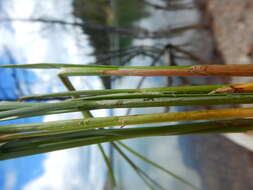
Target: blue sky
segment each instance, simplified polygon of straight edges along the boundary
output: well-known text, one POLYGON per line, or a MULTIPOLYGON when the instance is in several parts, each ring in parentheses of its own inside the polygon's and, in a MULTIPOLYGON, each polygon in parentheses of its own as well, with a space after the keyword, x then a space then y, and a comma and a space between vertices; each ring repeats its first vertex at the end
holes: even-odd
POLYGON ((10 189, 17 190, 22 189, 22 187, 30 181, 38 177, 43 174, 43 167, 42 163, 46 156, 44 155, 37 155, 33 156, 25 157, 20 158, 3 161, 0 162, 0 174, 1 172, 0 179, 0 189, 5 190, 12 190, 10 189))
MULTIPOLYGON (((46 156, 41 154, 42 155, 38 155, 20 158, 2 161, 0 163, 0 190, 17 190, 21 189, 27 182, 43 174, 43 167, 42 163, 46 156)), ((25 83, 28 84, 35 80, 36 80, 36 76, 32 73, 28 71, 24 71, 11 69, 0 69, 0 82, 1 80, 0 87, 1 91, 0 96, 1 99, 16 99, 20 94, 17 89, 17 82, 25 83), (13 74, 16 74, 20 81, 14 79, 13 74)), ((9 49, 5 46, 0 53, 0 65, 7 64, 17 64, 17 60, 15 59, 15 55, 12 54, 11 49, 9 49)), ((26 122, 38 122, 43 120, 40 116, 36 118, 28 119, 21 119, 17 121, 9 121, 1 122, 1 125, 6 124, 21 122, 21 123, 26 122)), ((10 26, 12 25, 7 23, 3 26, 13 35, 14 29, 10 26)))
MULTIPOLYGON (((0 190, 46 190, 101 190, 106 176, 106 167, 95 145, 90 147, 77 148, 65 150, 44 154, 4 161, 0 161, 0 190)), ((40 24, 35 24, 15 22, 0 24, 0 64, 52 62, 64 63, 85 64, 92 62, 96 59, 92 56, 89 56, 93 49, 89 44, 89 40, 87 36, 83 34, 80 28, 65 27, 64 31, 61 27, 54 27, 50 28, 40 24)), ((62 19, 69 21, 73 20, 71 4, 73 0, 0 0, 0 17, 24 18, 35 17, 42 17, 62 19)), ((175 138, 162 138, 158 138, 152 142, 150 138, 145 142, 151 142, 145 146, 150 148, 144 151, 143 147, 137 150, 151 157, 155 160, 159 158, 159 162, 166 166, 176 167, 181 174, 194 177, 195 173, 186 173, 180 158, 180 152, 175 152, 178 148, 175 138)), ((56 70, 38 70, 28 71, 17 71, 20 76, 28 76, 30 82, 29 89, 34 93, 60 92, 65 89, 56 76, 56 70)), ((10 77, 13 71, 0 69, 0 85, 8 85, 4 87, 9 95, 14 98, 17 94, 13 81, 10 77)), ((101 81, 96 77, 73 77, 71 79, 77 89, 87 89, 88 87, 84 81, 92 81, 91 88, 96 89, 102 89, 101 81)), ((140 179, 127 170, 126 162, 121 162, 116 168, 122 170, 126 185, 134 188, 140 184, 140 179)), ((43 118, 44 121, 62 120, 73 118, 80 118, 80 115, 72 114, 62 115, 52 115, 43 118)), ((131 87, 137 80, 134 76, 125 80, 121 80, 114 86, 121 87, 131 87)), ((156 19, 141 23, 149 25, 144 28, 151 28, 162 25, 162 17, 158 15, 159 21, 156 19)), ((153 87, 162 85, 161 81, 149 79, 144 83, 145 87, 153 87)), ((174 184, 174 180, 154 173, 157 178, 162 178, 166 184, 174 184)), ((149 40, 140 40, 136 41, 135 45, 149 45, 153 43, 149 40)), ((109 114, 104 110, 94 111, 95 116, 105 116, 109 114)), ((148 110, 133 110, 133 114, 150 112, 148 110)), ((25 81, 19 80, 22 89, 26 89, 25 81)), ((28 122, 35 121, 33 117, 33 120, 21 120, 18 122, 28 122)), ((115 114, 122 114, 122 110, 116 110, 115 114)), ((148 62, 136 60, 146 65, 148 62)), ((163 20, 167 25, 167 19, 163 20)), ((5 124, 1 121, 0 125, 5 124)), ((142 140, 139 144, 146 141, 142 140)), ((42 119, 38 117, 37 121, 42 119)), ((0 93, 0 97, 4 95, 0 93)))
MULTIPOLYGON (((66 150, 8 160, 4 161, 0 161, 0 190, 40 190, 44 189, 51 190, 74 189, 78 190, 86 187, 87 190, 92 189, 101 189, 103 184, 105 175, 104 164, 96 148, 89 147, 66 150), (98 169, 101 172, 97 173, 98 169)), ((64 31, 61 27, 46 28, 41 24, 34 24, 15 22, 9 23, 0 24, 0 35, 5 37, 0 39, 0 64, 16 64, 46 62, 54 62, 84 64, 94 61, 93 57, 88 55, 94 50, 89 45, 87 36, 83 35, 80 29, 67 27, 64 31), (80 43, 84 45, 81 47, 76 45, 80 43)), ((14 99, 23 94, 36 93, 44 93, 61 91, 65 89, 56 76, 56 70, 34 70, 0 69, 0 90, 0 99, 7 98, 14 99), (21 94, 17 89, 17 87, 23 89, 21 94), (18 76, 18 80, 14 80, 14 75, 18 76)), ((0 18, 12 17, 13 18, 26 18, 40 16, 69 19, 73 19, 72 13, 71 0, 67 0, 63 1, 59 0, 46 0, 42 1, 38 0, 0 0, 0 18)), ((1 122, 0 125, 17 122, 31 122, 48 121, 80 117, 80 115, 74 114, 66 115, 52 115, 48 117, 39 117, 27 119, 21 119, 17 121, 1 122)), ((78 89, 88 89, 83 82, 83 78, 76 77, 72 79, 78 89)), ((91 77, 87 80, 93 80, 92 88, 102 88, 101 81, 96 77, 91 77)), ((100 116, 106 115, 105 111, 95 113, 100 116)))
MULTIPOLYGON (((20 189, 29 181, 43 174, 43 168, 42 163, 46 156, 41 154, 42 155, 38 155, 21 158, 8 160, 0 162, 0 189, 5 190, 9 190, 11 189, 16 190, 20 189)), ((16 83, 13 77, 13 69, 1 69, 0 74, 0 81, 4 81, 0 83, 1 92, 0 97, 2 99, 8 99, 17 98, 19 94, 16 87, 16 83)), ((3 56, 0 56, 0 64, 16 64, 16 59, 12 56, 11 52, 6 50, 7 51, 1 52, 3 56)), ((42 117, 36 117, 38 118, 22 119, 15 121, 9 121, 1 122, 1 125, 6 124, 21 122, 21 123, 26 122, 37 122, 42 121, 42 117)), ((25 80, 34 80, 36 79, 35 75, 28 71, 21 71, 17 70, 16 72, 19 77, 23 81, 22 76, 26 76, 25 80)))

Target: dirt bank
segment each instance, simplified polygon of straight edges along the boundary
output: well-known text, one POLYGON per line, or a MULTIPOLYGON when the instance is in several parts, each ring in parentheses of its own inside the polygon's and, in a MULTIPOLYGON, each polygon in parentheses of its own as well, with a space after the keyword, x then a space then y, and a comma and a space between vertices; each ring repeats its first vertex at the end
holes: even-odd
POLYGON ((253 52, 253 0, 245 0, 241 1, 237 0, 201 0, 197 2, 199 2, 207 17, 216 42, 217 48, 224 60, 225 64, 248 64, 252 62, 253 52))

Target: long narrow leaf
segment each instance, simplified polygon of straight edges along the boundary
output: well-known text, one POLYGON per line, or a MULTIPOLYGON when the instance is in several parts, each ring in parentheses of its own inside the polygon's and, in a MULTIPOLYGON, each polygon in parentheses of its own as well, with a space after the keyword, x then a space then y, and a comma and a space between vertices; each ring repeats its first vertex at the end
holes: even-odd
POLYGON ((90 100, 83 98, 70 100, 61 102, 53 103, 46 103, 35 106, 28 107, 5 111, 0 112, 0 120, 7 120, 28 117, 51 114, 55 112, 58 113, 62 113, 80 111, 99 109, 124 108, 154 107, 178 106, 209 105, 215 105, 238 104, 248 104, 253 103, 253 95, 249 94, 235 94, 233 95, 226 95, 228 96, 220 95, 201 96, 191 97, 179 97, 181 96, 174 97, 170 97, 152 98, 157 95, 152 95, 147 98, 124 99, 106 100, 90 100))
POLYGON ((76 96, 81 96, 102 95, 112 94, 125 93, 144 93, 153 92, 157 93, 162 92, 160 93, 180 94, 199 94, 204 93, 206 94, 215 90, 219 88, 223 88, 231 85, 202 85, 200 86, 188 86, 174 87, 158 88, 154 88, 134 89, 115 89, 95 90, 87 90, 73 91, 54 93, 46 94, 42 95, 38 95, 26 96, 21 98, 22 100, 31 99, 39 99, 56 98, 76 96))
POLYGON ((164 190, 164 188, 158 183, 148 175, 147 176, 146 172, 136 165, 122 150, 114 143, 112 143, 112 145, 114 148, 122 157, 132 168, 141 178, 142 180, 143 178, 144 183, 151 189, 153 189, 153 186, 155 186, 157 190, 157 188, 164 190), (146 179, 148 180, 145 180, 146 179))
POLYGON ((183 66, 116 66, 94 65, 75 65, 71 67, 72 64, 26 64, 22 65, 4 65, 0 67, 17 68, 61 68, 61 76, 76 76, 91 75, 114 76, 253 76, 253 65, 249 64, 240 65, 242 64, 234 65, 205 65, 183 66))
POLYGON ((70 132, 62 134, 49 135, 40 137, 27 137, 23 139, 18 139, 10 140, 0 145, 0 160, 36 154, 58 150, 75 147, 88 145, 114 141, 132 138, 136 138, 154 136, 183 135, 181 134, 212 133, 216 133, 219 128, 219 133, 244 132, 249 130, 253 130, 253 119, 239 119, 241 120, 236 120, 203 122, 184 124, 173 125, 158 127, 127 128, 123 129, 111 129, 91 130, 87 130, 75 132, 70 132))
POLYGON ((123 147, 131 153, 140 159, 149 164, 161 170, 169 175, 173 177, 182 183, 185 184, 190 187, 194 189, 199 189, 196 186, 191 183, 187 181, 183 178, 174 173, 154 162, 149 159, 141 154, 135 151, 131 148, 125 144, 119 141, 115 142, 117 143, 123 147))
MULTIPOLYGON (((116 186, 116 182, 112 167, 112 166, 109 159, 105 153, 103 146, 100 144, 97 145, 100 152, 108 169, 110 176, 111 181, 113 186, 116 186)), ((68 90, 74 90, 75 92, 75 89, 73 85, 70 80, 66 77, 59 76, 60 79, 65 86, 68 90)), ((86 118, 93 118, 93 116, 90 112, 90 111, 86 110, 88 111, 83 111, 81 112, 85 119, 86 118)), ((79 98, 79 96, 73 96, 73 98, 79 98)))
POLYGON ((239 108, 235 109, 222 109, 214 110, 194 111, 169 113, 147 114, 142 115, 122 116, 106 117, 82 119, 68 120, 49 122, 40 123, 22 124, 14 124, 10 125, 0 126, 0 134, 7 135, 11 133, 23 133, 29 137, 29 133, 37 134, 35 132, 42 133, 40 132, 56 134, 57 133, 76 131, 107 127, 120 126, 125 126, 141 124, 146 124, 167 122, 182 121, 202 120, 225 119, 238 119, 244 117, 253 117, 253 108, 239 108))
POLYGON ((113 186, 117 186, 116 181, 112 167, 110 161, 109 157, 107 156, 104 150, 104 149, 101 144, 98 144, 98 147, 102 155, 108 169, 109 173, 113 186))

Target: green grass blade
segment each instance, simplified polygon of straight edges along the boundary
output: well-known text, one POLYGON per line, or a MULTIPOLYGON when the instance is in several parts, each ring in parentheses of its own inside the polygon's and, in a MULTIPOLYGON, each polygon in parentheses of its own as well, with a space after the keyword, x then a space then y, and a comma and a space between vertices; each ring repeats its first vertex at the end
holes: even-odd
POLYGON ((125 128, 121 129, 112 129, 90 130, 86 130, 74 132, 70 132, 61 134, 50 135, 39 137, 27 137, 23 139, 17 139, 8 141, 0 146, 0 160, 36 154, 58 150, 101 143, 133 138, 147 137, 154 136, 161 136, 176 135, 201 133, 205 134, 207 129, 208 133, 217 132, 218 128, 220 133, 233 132, 244 132, 253 129, 253 119, 239 119, 237 120, 214 121, 208 122, 201 122, 186 124, 181 124, 158 127, 125 128))
MULTIPOLYGON (((248 104, 253 103, 253 94, 233 94, 231 95, 210 95, 190 97, 179 96, 173 97, 154 97, 157 95, 149 95, 148 98, 121 99, 103 100, 95 100, 84 98, 76 99, 54 103, 46 103, 18 109, 5 111, 0 112, 0 120, 6 120, 19 118, 36 116, 43 115, 48 115, 48 113, 65 113, 68 111, 72 112, 79 111, 84 111, 98 109, 124 108, 154 107, 180 106, 213 105, 239 104, 248 104)), ((135 96, 134 94, 130 96, 135 96)))
POLYGON ((30 69, 57 69, 65 67, 74 67, 79 66, 77 67, 82 67, 82 65, 69 64, 65 64, 51 63, 37 63, 35 64, 25 64, 9 65, 1 65, 0 68, 13 68, 30 69))
POLYGON ((111 181, 113 185, 113 186, 117 186, 115 177, 111 163, 109 158, 105 153, 104 149, 101 144, 98 144, 98 147, 102 155, 103 159, 105 162, 108 169, 109 174, 111 179, 111 181))
POLYGON ((164 172, 171 176, 182 183, 192 188, 193 189, 198 189, 197 187, 183 178, 172 172, 168 170, 156 163, 152 161, 146 157, 139 153, 135 151, 131 148, 125 144, 119 141, 115 142, 117 143, 123 147, 131 153, 140 159, 158 169, 159 169, 164 172))
POLYGON ((59 98, 63 97, 67 98, 73 96, 82 96, 103 95, 113 94, 124 93, 144 93, 153 92, 158 93, 158 92, 162 93, 173 94, 202 94, 200 93, 206 94, 210 92, 219 88, 231 86, 229 85, 201 85, 199 86, 188 86, 174 87, 158 88, 154 88, 134 89, 115 89, 95 90, 87 90, 73 91, 54 93, 47 94, 41 95, 37 95, 27 96, 20 98, 23 100, 29 99, 33 99, 37 100, 51 98, 59 98))
POLYGON ((123 157, 132 168, 141 178, 146 185, 151 189, 153 189, 153 186, 155 186, 159 188, 160 189, 164 190, 165 189, 148 175, 129 158, 115 143, 112 143, 113 148, 123 157), (146 178, 147 180, 143 180, 146 178), (148 179, 150 181, 147 181, 148 179))
MULTIPOLYGON (((47 134, 66 133, 85 130, 92 129, 107 127, 120 126, 126 126, 142 124, 161 123, 165 122, 180 121, 200 120, 215 119, 232 119, 244 117, 252 117, 252 108, 238 108, 236 109, 221 109, 217 110, 195 111, 168 113, 149 114, 126 116, 102 117, 94 118, 80 119, 57 121, 47 122, 41 123, 19 124, 15 124, 0 126, 0 134, 3 134, 11 136, 12 133, 22 134, 25 136, 29 136, 30 133, 36 135, 36 132, 40 133, 43 132, 47 134)), ((240 124, 248 125, 252 124, 251 120, 245 120, 232 120, 232 122, 226 121, 219 121, 208 123, 203 124, 199 123, 197 127, 195 124, 185 126, 177 127, 170 126, 171 132, 179 132, 178 129, 190 130, 195 131, 196 133, 204 128, 207 130, 205 127, 210 126, 212 130, 222 130, 219 132, 227 132, 223 130, 226 129, 229 131, 240 130, 247 130, 243 128, 240 128, 240 124), (230 126, 226 128, 225 126, 230 126)), ((142 132, 145 134, 145 130, 142 132)), ((201 133, 204 131, 200 131, 201 133)))
MULTIPOLYGON (((97 145, 99 150, 106 165, 107 166, 111 181, 113 187, 116 186, 116 182, 112 167, 111 163, 109 159, 105 153, 103 146, 100 144, 97 145)), ((58 76, 62 82, 68 90, 74 90, 75 92, 75 89, 73 85, 70 80, 66 77, 58 75, 58 76)), ((86 118, 93 118, 93 116, 88 109, 87 111, 83 111, 81 112, 85 119, 86 118)), ((79 98, 79 96, 73 96, 73 98, 79 98)))
POLYGON ((72 69, 79 68, 84 69, 88 68, 97 69, 127 69, 125 68, 134 69, 167 69, 172 68, 170 69, 179 68, 187 68, 191 66, 152 66, 154 67, 146 66, 119 66, 107 65, 89 64, 70 64, 52 63, 36 63, 34 64, 25 64, 7 65, 1 65, 0 68, 11 68, 30 69, 53 69, 70 68, 74 68, 72 69))
POLYGON ((20 102, 16 102, 4 101, 0 101, 0 111, 4 111, 17 109, 26 107, 30 107, 35 106, 44 105, 44 103, 34 103, 20 102))
POLYGON ((29 69, 53 69, 70 68, 74 68, 78 67, 79 68, 91 68, 89 67, 96 68, 118 68, 118 66, 113 66, 89 64, 70 64, 52 63, 36 63, 34 64, 24 64, 6 65, 0 65, 0 68, 12 68, 29 69))
POLYGON ((91 75, 108 76, 169 76, 252 76, 253 72, 253 66, 249 64, 239 65, 204 65, 182 66, 116 66, 94 65, 75 65, 71 67, 71 64, 43 64, 38 64, 8 65, 4 65, 0 67, 19 68, 40 68, 38 69, 45 68, 61 68, 60 75, 63 76, 87 76, 91 75))

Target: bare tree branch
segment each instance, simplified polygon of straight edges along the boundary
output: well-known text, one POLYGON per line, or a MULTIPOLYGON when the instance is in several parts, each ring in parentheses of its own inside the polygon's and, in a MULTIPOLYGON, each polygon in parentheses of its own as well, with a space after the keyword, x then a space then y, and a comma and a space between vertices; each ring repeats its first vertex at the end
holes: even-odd
POLYGON ((88 30, 101 31, 112 33, 115 33, 124 36, 129 36, 135 38, 143 39, 148 38, 166 38, 181 34, 183 32, 190 30, 202 29, 206 29, 206 26, 202 25, 195 25, 183 26, 174 28, 170 28, 163 30, 155 31, 151 31, 141 28, 128 28, 111 26, 85 22, 87 23, 77 22, 72 22, 61 20, 56 19, 38 18, 1 18, 0 22, 34 22, 53 24, 59 24, 65 26, 81 27, 88 30))

